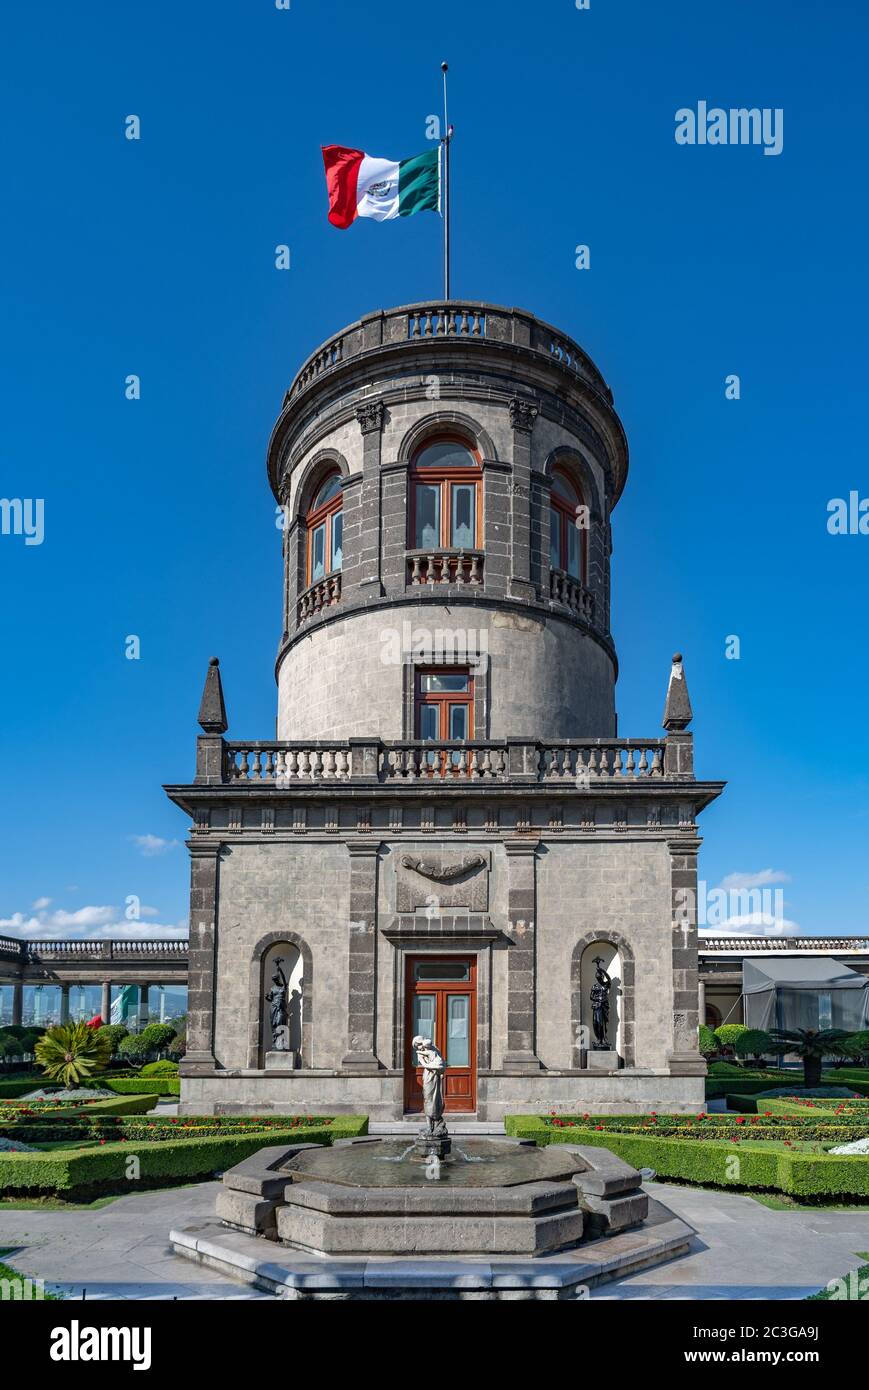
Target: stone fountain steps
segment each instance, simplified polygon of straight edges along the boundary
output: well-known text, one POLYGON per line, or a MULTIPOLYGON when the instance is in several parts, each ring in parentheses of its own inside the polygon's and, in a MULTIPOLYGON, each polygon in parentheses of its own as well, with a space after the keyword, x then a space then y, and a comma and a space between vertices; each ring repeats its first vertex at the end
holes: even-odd
POLYGON ((695 1230, 654 1199, 644 1226, 591 1241, 576 1249, 532 1258, 502 1255, 486 1259, 474 1256, 384 1258, 327 1256, 299 1252, 226 1227, 217 1221, 172 1231, 169 1238, 176 1254, 286 1299, 442 1300, 583 1300, 591 1288, 686 1253, 695 1230))

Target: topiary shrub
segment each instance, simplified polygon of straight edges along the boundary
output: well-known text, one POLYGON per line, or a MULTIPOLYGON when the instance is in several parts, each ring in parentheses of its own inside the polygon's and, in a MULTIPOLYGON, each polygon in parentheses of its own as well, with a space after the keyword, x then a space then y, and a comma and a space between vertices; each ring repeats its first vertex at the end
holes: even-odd
POLYGON ((117 1056, 132 1062, 140 1062, 145 1060, 152 1050, 142 1034, 129 1034, 121 1040, 117 1050, 117 1056))
POLYGON ((140 1035, 143 1040, 147 1042, 148 1047, 151 1052, 159 1052, 168 1047, 177 1034, 175 1028, 167 1024, 153 1023, 146 1026, 142 1031, 140 1035))
POLYGON ((12 1061, 22 1056, 24 1052, 21 1042, 17 1038, 10 1036, 0 1036, 0 1061, 12 1061))
POLYGON ((851 1060, 860 1060, 865 1057, 869 1057, 869 1030, 863 1030, 850 1035, 842 1044, 841 1049, 843 1056, 851 1060))
POLYGON ((117 1054, 119 1046, 123 1039, 129 1035, 129 1031, 125 1025, 121 1024, 108 1024, 102 1026, 98 1031, 99 1036, 108 1038, 111 1044, 112 1056, 117 1054))
POLYGON ((734 1049, 738 1038, 750 1030, 743 1024, 723 1024, 714 1030, 716 1038, 721 1048, 730 1050, 734 1049))
POLYGON ((179 1063, 166 1059, 146 1064, 141 1070, 140 1075, 144 1077, 152 1076, 159 1077, 174 1077, 179 1075, 179 1063))
POLYGON ((703 1056, 709 1056, 715 1054, 719 1049, 719 1045, 713 1030, 703 1023, 699 1028, 699 1050, 703 1056))
POLYGON ((772 1043, 769 1033, 764 1030, 748 1028, 737 1036, 733 1045, 737 1057, 753 1057, 757 1061, 772 1050, 772 1043))

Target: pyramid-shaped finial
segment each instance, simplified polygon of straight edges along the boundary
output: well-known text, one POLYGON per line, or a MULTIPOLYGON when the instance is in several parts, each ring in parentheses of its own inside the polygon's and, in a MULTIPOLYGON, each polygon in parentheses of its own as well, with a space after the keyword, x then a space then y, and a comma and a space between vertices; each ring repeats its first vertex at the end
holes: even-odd
POLYGON ((667 690, 663 720, 663 727, 669 731, 680 731, 686 729, 693 717, 693 713, 682 663, 682 653, 675 653, 672 659, 672 666, 667 690))
POLYGON ((210 660, 198 716, 198 722, 206 734, 223 734, 228 728, 222 685, 219 669, 219 659, 215 656, 210 660))

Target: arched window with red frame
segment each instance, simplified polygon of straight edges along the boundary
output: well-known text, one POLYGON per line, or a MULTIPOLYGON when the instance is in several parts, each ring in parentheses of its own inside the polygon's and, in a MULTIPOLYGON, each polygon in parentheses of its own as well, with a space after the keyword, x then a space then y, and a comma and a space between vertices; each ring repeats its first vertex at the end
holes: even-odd
POLYGON ((578 581, 585 581, 585 528, 580 524, 585 512, 582 496, 572 476, 562 469, 558 468, 553 471, 550 498, 550 566, 565 573, 578 581))
POLYGON ((424 444, 415 456, 411 466, 410 545, 413 549, 433 551, 454 550, 463 551, 479 549, 482 535, 482 514, 481 507, 482 469, 478 454, 458 437, 440 437, 424 444))
POLYGON ((342 506, 343 498, 340 473, 336 470, 328 474, 319 484, 305 518, 306 532, 306 581, 309 586, 342 569, 343 557, 343 521, 342 506))

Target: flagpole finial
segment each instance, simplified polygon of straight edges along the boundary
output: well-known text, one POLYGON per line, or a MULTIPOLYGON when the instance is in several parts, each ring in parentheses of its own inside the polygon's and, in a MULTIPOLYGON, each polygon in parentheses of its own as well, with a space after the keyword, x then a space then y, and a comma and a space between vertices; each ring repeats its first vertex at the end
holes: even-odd
POLYGON ((448 64, 445 60, 441 65, 441 69, 445 74, 448 70, 448 64))

